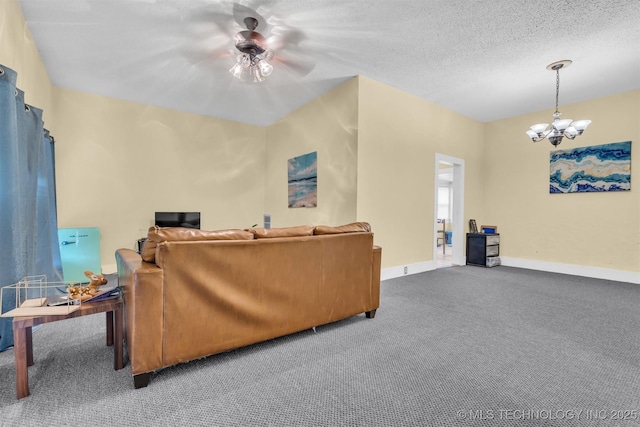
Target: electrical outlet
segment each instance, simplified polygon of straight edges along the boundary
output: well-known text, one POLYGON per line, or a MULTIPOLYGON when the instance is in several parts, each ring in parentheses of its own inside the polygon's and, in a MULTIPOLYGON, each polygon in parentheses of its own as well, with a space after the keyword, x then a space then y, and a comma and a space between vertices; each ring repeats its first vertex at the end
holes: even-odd
POLYGON ((408 272, 408 268, 406 265, 404 268, 404 274, 406 275, 408 272))

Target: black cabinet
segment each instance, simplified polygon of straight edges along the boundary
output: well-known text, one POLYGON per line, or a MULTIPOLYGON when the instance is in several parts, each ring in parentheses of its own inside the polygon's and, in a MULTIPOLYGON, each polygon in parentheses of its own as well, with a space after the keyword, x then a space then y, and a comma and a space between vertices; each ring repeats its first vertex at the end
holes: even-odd
POLYGON ((467 233, 466 252, 466 264, 490 267, 500 264, 499 254, 500 236, 498 233, 493 234, 485 233, 467 233))

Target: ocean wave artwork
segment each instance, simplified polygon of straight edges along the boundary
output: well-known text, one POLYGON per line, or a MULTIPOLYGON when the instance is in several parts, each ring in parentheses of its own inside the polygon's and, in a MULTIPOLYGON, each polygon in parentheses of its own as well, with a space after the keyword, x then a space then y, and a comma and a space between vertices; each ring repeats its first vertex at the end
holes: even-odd
POLYGON ((626 141, 594 146, 582 147, 566 150, 552 151, 550 155, 550 193, 598 192, 615 191, 629 191, 631 180, 631 141, 626 141))
POLYGON ((288 160, 288 208, 313 207, 317 207, 317 152, 312 152, 288 160))

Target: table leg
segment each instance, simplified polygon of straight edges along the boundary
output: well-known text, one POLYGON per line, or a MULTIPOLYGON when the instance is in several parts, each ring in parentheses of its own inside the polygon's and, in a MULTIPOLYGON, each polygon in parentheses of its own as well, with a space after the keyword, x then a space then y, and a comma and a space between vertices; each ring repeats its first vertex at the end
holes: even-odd
POLYGON ((106 314, 106 345, 109 346, 113 345, 113 328, 114 324, 113 319, 113 311, 107 311, 106 314))
POLYGON ((31 327, 23 328, 19 328, 14 326, 13 330, 14 338, 14 351, 16 375, 16 382, 17 400, 28 396, 29 393, 27 362, 28 353, 27 346, 27 334, 31 336, 31 327))
POLYGON ((26 329, 25 327, 26 345, 26 356, 27 366, 34 366, 33 350, 32 331, 32 327, 27 327, 26 329))
POLYGON ((114 328, 114 369, 119 370, 124 367, 123 358, 123 309, 117 309, 112 312, 115 317, 114 328))

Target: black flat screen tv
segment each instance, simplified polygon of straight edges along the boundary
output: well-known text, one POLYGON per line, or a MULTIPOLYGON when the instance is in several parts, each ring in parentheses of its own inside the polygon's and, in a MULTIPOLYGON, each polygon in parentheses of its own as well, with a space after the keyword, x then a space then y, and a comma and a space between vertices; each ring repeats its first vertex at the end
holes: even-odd
POLYGON ((200 229, 200 212, 155 212, 155 225, 161 227, 182 227, 200 229))

